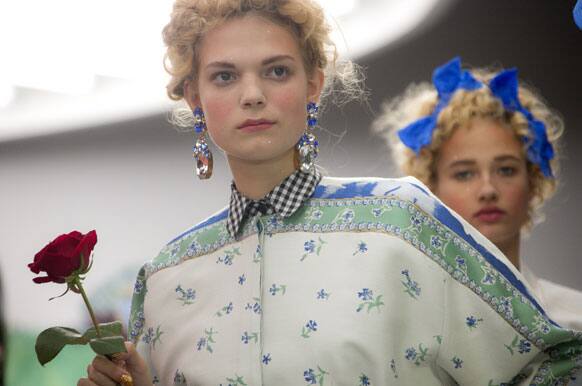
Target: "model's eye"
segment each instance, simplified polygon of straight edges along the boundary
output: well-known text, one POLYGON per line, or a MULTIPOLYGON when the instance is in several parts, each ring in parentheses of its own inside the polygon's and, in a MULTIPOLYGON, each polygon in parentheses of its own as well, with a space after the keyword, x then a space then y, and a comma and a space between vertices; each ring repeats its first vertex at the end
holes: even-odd
POLYGON ((288 67, 279 65, 280 66, 275 66, 270 68, 267 72, 267 76, 272 78, 279 79, 283 79, 287 77, 289 75, 290 71, 288 67))
POLYGON ((461 171, 457 171, 453 174, 453 178, 458 181, 466 181, 473 177, 474 176, 474 172, 470 170, 459 170, 461 171))
POLYGON ((226 84, 231 82, 235 80, 235 76, 233 73, 225 71, 219 71, 221 72, 214 73, 212 76, 213 83, 214 82, 218 84, 226 84))
POLYGON ((498 173, 502 176, 513 176, 517 173, 517 169, 515 167, 511 166, 503 166, 498 169, 498 173))

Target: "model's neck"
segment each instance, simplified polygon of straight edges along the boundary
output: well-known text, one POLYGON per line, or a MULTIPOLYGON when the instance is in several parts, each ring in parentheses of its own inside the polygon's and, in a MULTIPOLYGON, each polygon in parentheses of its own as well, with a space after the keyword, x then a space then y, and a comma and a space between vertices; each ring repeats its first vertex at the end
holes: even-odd
POLYGON ((248 198, 256 200, 262 198, 275 188, 284 179, 295 171, 293 159, 295 149, 291 149, 289 152, 278 158, 265 161, 250 161, 232 157, 227 155, 228 160, 235 184, 239 192, 248 198))
POLYGON ((514 237, 506 241, 497 244, 497 246, 506 256, 515 267, 519 270, 520 268, 520 261, 519 257, 520 247, 520 236, 519 234, 514 237))

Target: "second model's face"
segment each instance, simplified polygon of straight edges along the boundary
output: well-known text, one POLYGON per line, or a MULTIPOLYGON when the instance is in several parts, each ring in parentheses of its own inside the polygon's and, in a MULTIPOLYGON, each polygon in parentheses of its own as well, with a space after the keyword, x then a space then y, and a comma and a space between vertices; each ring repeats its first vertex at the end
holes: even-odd
POLYGON ((205 114, 209 134, 217 146, 225 152, 230 162, 242 161, 249 162, 275 162, 288 158, 292 163, 294 147, 306 126, 306 104, 310 101, 317 101, 321 85, 321 73, 309 78, 304 66, 300 49, 295 37, 285 28, 254 14, 230 20, 209 31, 202 41, 199 49, 198 78, 193 102, 201 106, 205 114))
POLYGON ((436 179, 434 191, 443 202, 458 213, 500 248, 519 237, 521 228, 527 220, 530 193, 526 163, 522 150, 522 143, 516 138, 511 130, 492 120, 484 119, 475 119, 469 128, 465 127, 457 129, 453 134, 441 147, 436 166, 436 179))

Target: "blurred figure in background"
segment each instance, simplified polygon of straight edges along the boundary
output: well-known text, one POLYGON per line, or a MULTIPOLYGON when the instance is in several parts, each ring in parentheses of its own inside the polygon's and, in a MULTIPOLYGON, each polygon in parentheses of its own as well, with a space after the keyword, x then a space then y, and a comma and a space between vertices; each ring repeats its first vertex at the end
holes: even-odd
POLYGON ((559 138, 563 130, 563 123, 558 114, 550 109, 544 100, 529 87, 518 81, 516 70, 462 69, 460 59, 456 58, 435 70, 432 83, 411 84, 401 96, 385 103, 382 113, 374 123, 374 128, 384 136, 390 147, 393 158, 403 174, 414 176, 427 185, 443 202, 462 216, 495 244, 524 275, 553 320, 566 327, 582 330, 582 292, 537 277, 523 265, 520 253, 521 236, 541 219, 540 207, 555 192, 558 181, 559 138))

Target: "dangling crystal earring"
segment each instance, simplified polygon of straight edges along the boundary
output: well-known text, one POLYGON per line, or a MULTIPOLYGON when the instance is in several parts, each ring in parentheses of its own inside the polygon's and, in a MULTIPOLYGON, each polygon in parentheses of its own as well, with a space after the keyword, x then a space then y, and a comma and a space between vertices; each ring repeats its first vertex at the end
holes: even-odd
POLYGON ((193 148, 193 152, 196 163, 196 173, 199 179, 206 179, 211 178, 213 166, 213 157, 206 141, 206 124, 204 114, 200 107, 196 107, 194 111, 194 129, 199 135, 193 148))
POLYGON ((317 140, 312 131, 317 124, 318 112, 319 108, 317 104, 313 102, 309 102, 307 105, 307 128, 302 136, 296 146, 297 153, 296 154, 298 159, 296 161, 300 170, 305 173, 312 171, 314 167, 314 163, 319 153, 319 145, 317 140))

